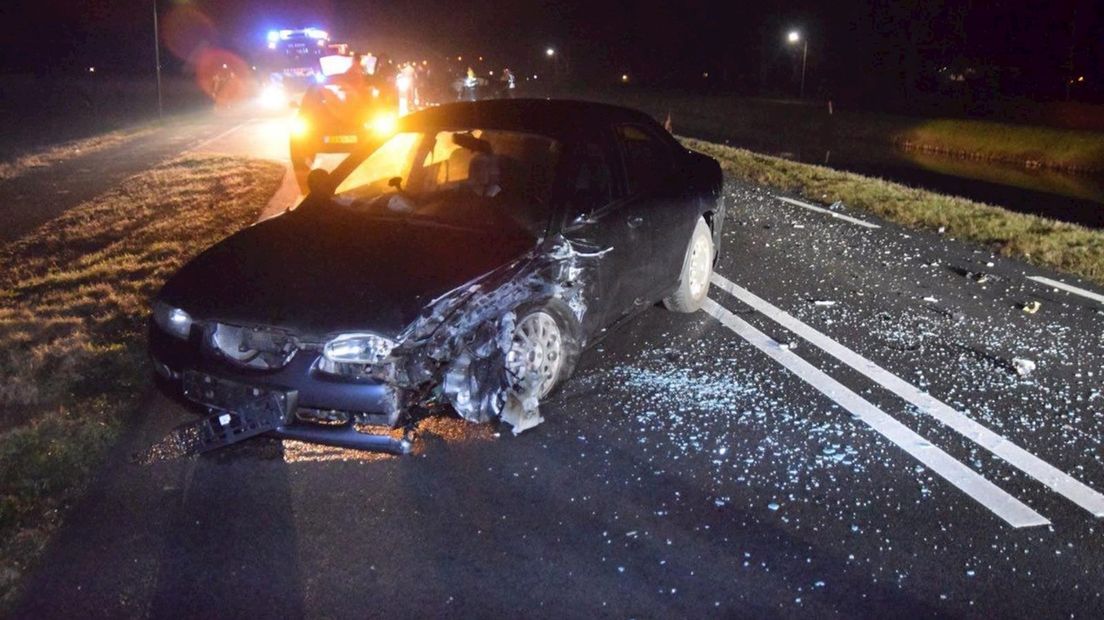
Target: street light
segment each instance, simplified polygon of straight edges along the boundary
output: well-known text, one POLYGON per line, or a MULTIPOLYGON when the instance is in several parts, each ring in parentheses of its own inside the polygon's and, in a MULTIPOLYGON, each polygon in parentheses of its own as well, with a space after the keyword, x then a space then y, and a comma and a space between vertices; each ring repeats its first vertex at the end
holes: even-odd
POLYGON ((552 61, 552 72, 554 79, 558 79, 561 75, 560 66, 560 57, 557 51, 554 47, 550 46, 546 48, 545 53, 546 57, 552 61))
POLYGON ((800 87, 800 98, 804 99, 804 92, 806 68, 808 45, 808 41, 801 36, 800 32, 793 30, 788 33, 787 39, 790 44, 795 44, 799 42, 803 43, 802 65, 800 87))

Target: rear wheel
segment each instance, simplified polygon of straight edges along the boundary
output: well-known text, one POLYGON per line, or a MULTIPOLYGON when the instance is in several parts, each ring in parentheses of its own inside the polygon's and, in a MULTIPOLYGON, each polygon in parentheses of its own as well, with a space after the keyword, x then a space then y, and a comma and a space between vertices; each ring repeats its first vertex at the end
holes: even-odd
POLYGON ((664 306, 671 311, 687 313, 695 312, 700 309, 708 293, 710 277, 711 277, 714 253, 712 234, 704 218, 699 218, 687 246, 677 289, 668 297, 663 300, 664 306))

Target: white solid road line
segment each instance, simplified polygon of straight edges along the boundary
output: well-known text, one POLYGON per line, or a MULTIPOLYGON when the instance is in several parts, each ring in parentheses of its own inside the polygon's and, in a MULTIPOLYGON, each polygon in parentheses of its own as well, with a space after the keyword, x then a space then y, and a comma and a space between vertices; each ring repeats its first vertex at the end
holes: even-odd
POLYGON ((1028 279, 1081 296, 1091 299, 1100 303, 1104 304, 1104 295, 1102 295, 1048 278, 1039 276, 1028 276, 1028 279))
POLYGON ((775 195, 776 198, 784 202, 810 210, 827 214, 835 218, 840 219, 868 228, 877 229, 881 226, 860 219, 837 213, 828 209, 786 197, 775 195))
POLYGON ((256 119, 251 119, 238 124, 210 138, 206 139, 195 145, 185 150, 184 153, 195 153, 215 142, 224 138, 230 134, 239 130, 250 124, 256 122, 256 119))
POLYGON ((930 395, 807 325, 799 320, 718 274, 714 274, 712 280, 715 285, 882 386, 929 415, 1091 513, 1096 517, 1104 517, 1104 496, 1098 492, 930 395))
POLYGON ((703 309, 728 328, 855 416, 946 480, 1015 528, 1048 525, 1050 521, 939 448, 928 442, 894 418, 758 330, 707 297, 703 309))

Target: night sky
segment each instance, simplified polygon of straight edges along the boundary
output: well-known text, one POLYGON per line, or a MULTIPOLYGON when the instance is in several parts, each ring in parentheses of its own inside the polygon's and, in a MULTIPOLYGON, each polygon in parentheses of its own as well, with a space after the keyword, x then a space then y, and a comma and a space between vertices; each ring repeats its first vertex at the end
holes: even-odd
MULTIPOLYGON (((907 88, 940 66, 983 67, 1009 87, 1042 98, 1060 95, 1069 76, 1085 75, 1080 91, 1087 99, 1104 93, 1104 3, 1097 0, 1033 0, 823 1, 651 3, 605 0, 547 0, 541 3, 500 0, 466 3, 437 0, 380 1, 350 0, 160 0, 158 5, 164 22, 173 11, 198 10, 209 19, 214 43, 247 56, 261 47, 267 29, 315 25, 328 29, 336 40, 347 40, 364 50, 388 52, 397 59, 484 55, 487 67, 508 65, 525 72, 549 69, 543 50, 550 45, 562 51, 575 79, 604 83, 630 72, 635 83, 710 88, 761 93, 788 88, 799 59, 798 48, 785 44, 785 32, 796 26, 809 38, 809 87, 815 94, 840 96, 907 88)), ((64 72, 94 65, 107 72, 140 73, 152 67, 152 3, 138 0, 17 0, 1 9, 7 25, 0 68, 9 72, 64 72)), ((170 70, 181 68, 169 55, 170 70)))

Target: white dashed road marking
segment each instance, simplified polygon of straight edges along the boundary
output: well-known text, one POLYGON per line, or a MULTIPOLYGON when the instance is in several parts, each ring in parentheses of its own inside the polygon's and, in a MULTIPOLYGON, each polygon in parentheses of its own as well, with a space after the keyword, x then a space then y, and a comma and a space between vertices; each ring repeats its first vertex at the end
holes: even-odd
POLYGON ((1104 499, 1103 495, 918 388, 814 329, 801 321, 718 274, 713 274, 712 281, 715 285, 862 374, 939 421, 1086 510, 1096 517, 1104 517, 1104 499))
POLYGON ((1104 304, 1104 295, 1102 295, 1048 278, 1039 276, 1028 276, 1028 279, 1081 296, 1098 302, 1104 304))
POLYGON ((946 480, 1015 528, 1048 525, 1050 521, 1026 505, 922 437, 860 396, 710 299, 706 299, 703 309, 728 328, 855 416, 946 480))
POLYGON ((837 213, 828 209, 793 199, 781 196, 774 196, 779 200, 800 207, 829 215, 835 218, 869 228, 877 229, 881 226, 860 219, 837 213))

